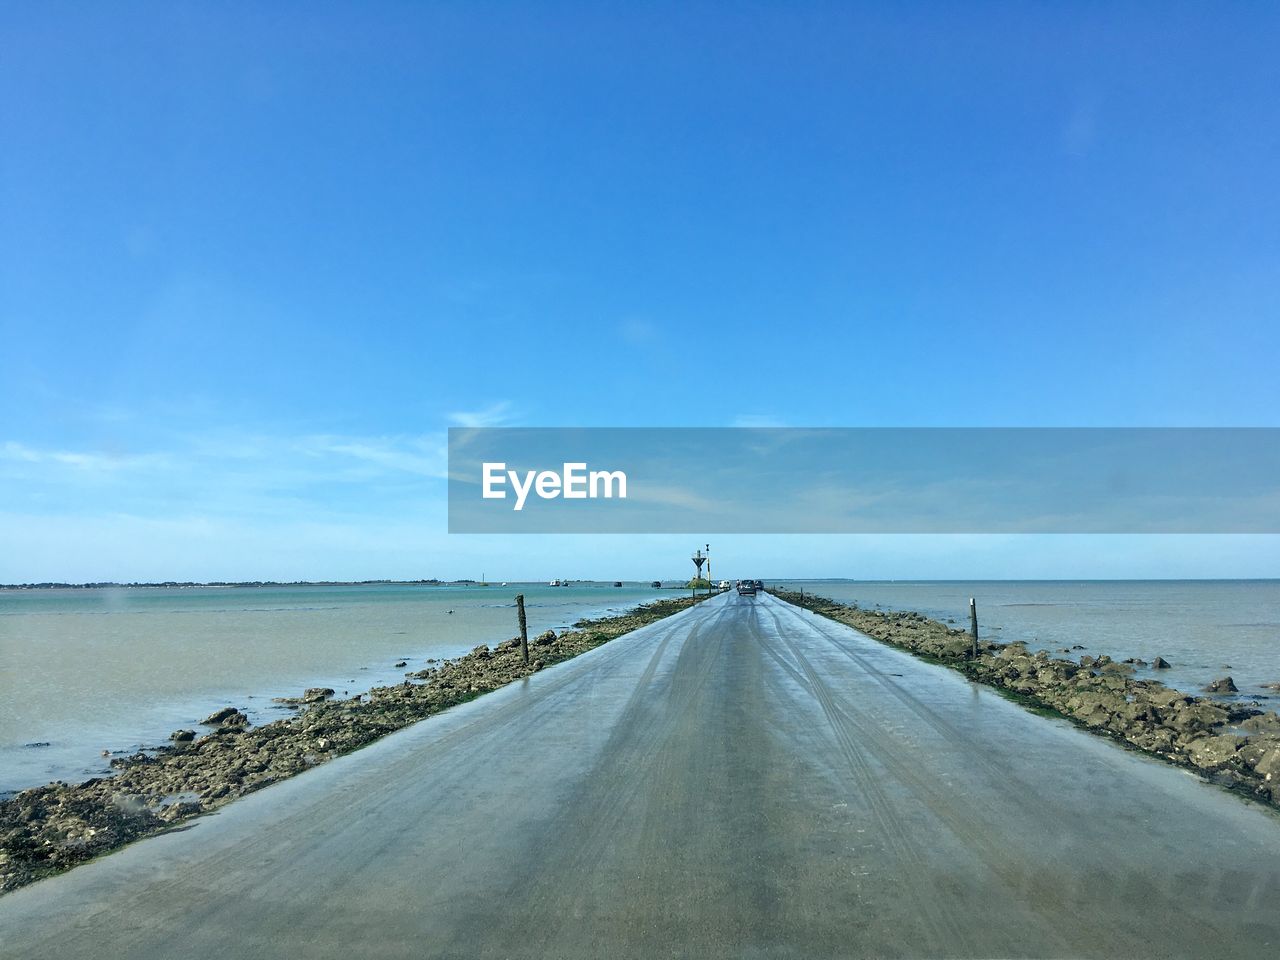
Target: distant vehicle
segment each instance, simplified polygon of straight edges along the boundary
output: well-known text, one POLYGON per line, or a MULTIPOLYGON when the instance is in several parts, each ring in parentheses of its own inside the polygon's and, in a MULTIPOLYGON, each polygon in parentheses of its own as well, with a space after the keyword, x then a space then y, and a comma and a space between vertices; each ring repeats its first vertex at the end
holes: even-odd
POLYGON ((662 587, 661 581, 656 580, 651 582, 651 588, 658 589, 662 587))
POLYGON ((613 584, 614 587, 622 587, 622 584, 623 585, 621 581, 615 581, 613 584))
POLYGON ((721 580, 718 585, 719 591, 727 591, 730 589, 730 585, 729 581, 725 580, 721 580))
POLYGON ((740 596, 755 596, 757 591, 754 580, 743 580, 738 582, 737 591, 740 596))

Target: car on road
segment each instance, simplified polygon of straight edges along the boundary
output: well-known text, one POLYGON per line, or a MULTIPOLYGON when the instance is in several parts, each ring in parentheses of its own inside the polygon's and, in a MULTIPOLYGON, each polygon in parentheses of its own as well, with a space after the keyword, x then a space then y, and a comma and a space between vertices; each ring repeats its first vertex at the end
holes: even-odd
POLYGON ((740 596, 755 596, 757 589, 754 580, 742 580, 738 582, 737 591, 740 596))

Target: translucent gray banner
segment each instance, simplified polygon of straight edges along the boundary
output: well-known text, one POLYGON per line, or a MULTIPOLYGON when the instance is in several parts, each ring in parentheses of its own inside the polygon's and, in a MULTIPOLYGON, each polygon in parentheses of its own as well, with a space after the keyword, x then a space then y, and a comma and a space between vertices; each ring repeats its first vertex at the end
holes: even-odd
POLYGON ((449 530, 465 533, 1280 533, 1280 428, 456 428, 449 431, 449 530))

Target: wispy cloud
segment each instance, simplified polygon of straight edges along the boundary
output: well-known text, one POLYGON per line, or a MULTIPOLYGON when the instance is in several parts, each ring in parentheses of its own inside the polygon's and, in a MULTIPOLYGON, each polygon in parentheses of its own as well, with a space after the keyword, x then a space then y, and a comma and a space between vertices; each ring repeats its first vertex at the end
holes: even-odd
POLYGON ((740 414, 734 417, 730 425, 737 428, 778 428, 786 426, 782 419, 776 416, 768 414, 740 414))
POLYGON ((509 423, 513 416, 512 407, 509 401, 498 401, 485 408, 473 411, 461 411, 448 414, 449 421, 455 426, 470 428, 478 428, 499 426, 509 423))
POLYGON ((12 441, 7 441, 0 445, 0 460, 21 464, 50 464, 73 468, 87 473, 96 472, 115 472, 129 469, 159 466, 167 460, 163 454, 127 454, 98 451, 79 451, 60 449, 43 449, 12 441))
POLYGON ((318 436, 306 438, 295 445, 296 449, 316 457, 331 455, 341 458, 346 458, 390 471, 407 473, 425 477, 442 478, 447 477, 447 447, 442 437, 410 438, 396 437, 356 438, 333 436, 318 436))
POLYGON ((201 510, 226 516, 259 517, 277 514, 323 515, 355 508, 388 511, 443 498, 443 487, 436 482, 447 477, 447 449, 443 431, 414 436, 301 435, 292 437, 246 434, 176 438, 163 449, 128 455, 89 449, 43 448, 16 441, 0 441, 0 498, 10 505, 22 504, 72 515, 122 512, 163 518, 198 505, 201 510))
POLYGON ((674 486, 647 483, 635 484, 629 492, 628 499, 643 503, 676 508, 708 514, 715 512, 720 507, 715 500, 703 496, 688 488, 674 486))

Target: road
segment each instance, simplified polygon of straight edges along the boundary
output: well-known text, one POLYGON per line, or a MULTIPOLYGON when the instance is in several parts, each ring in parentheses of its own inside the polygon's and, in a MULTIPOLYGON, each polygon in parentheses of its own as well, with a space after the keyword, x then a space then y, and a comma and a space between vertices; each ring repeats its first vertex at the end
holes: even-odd
POLYGON ((950 671, 922 662, 769 596, 724 595, 224 808, 221 812, 0 899, 0 956, 29 958, 469 957, 1260 956, 1280 950, 1280 819, 1181 772, 1054 720, 1035 716, 950 671))

